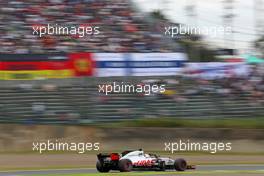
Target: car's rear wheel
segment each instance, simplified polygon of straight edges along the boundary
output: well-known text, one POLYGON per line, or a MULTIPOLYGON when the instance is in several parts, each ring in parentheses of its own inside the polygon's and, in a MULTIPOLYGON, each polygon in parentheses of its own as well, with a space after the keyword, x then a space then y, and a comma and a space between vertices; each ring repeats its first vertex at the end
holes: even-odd
POLYGON ((128 159, 123 159, 119 161, 118 166, 120 171, 123 172, 130 172, 131 171, 133 167, 132 162, 128 159))
POLYGON ((185 171, 187 168, 187 162, 183 159, 176 159, 174 165, 176 170, 179 171, 185 171))
POLYGON ((97 161, 96 166, 97 170, 100 172, 105 173, 110 171, 110 168, 105 166, 99 161, 97 161))

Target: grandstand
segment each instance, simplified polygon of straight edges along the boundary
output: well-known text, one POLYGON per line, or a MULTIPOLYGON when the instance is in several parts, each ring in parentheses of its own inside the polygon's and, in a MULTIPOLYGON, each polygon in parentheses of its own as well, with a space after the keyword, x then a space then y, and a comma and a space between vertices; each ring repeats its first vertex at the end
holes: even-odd
POLYGON ((152 29, 150 25, 146 21, 143 15, 133 10, 133 6, 129 0, 115 0, 115 4, 110 0, 36 0, 29 0, 25 1, 17 0, 0 0, 0 53, 16 53, 20 54, 31 53, 44 53, 71 52, 77 52, 81 51, 86 52, 170 52, 176 50, 163 37, 160 33, 152 29), (47 25, 48 24, 52 25, 79 26, 96 26, 100 27, 101 35, 89 36, 83 38, 73 35, 69 36, 57 35, 52 35, 41 37, 33 35, 33 26, 47 25))
MULTIPOLYGON (((87 73, 85 77, 81 77, 70 79, 24 81, 7 81, 9 77, 4 81, 0 80, 0 121, 5 122, 32 123, 91 123, 101 121, 110 122, 124 120, 130 120, 142 118, 161 118, 165 117, 180 118, 216 118, 251 117, 261 116, 264 112, 264 86, 263 75, 251 75, 246 81, 241 79, 204 82, 197 80, 186 80, 185 78, 169 77, 180 84, 166 84, 169 93, 147 96, 132 94, 113 94, 106 96, 98 93, 97 85, 105 79, 92 77, 92 73, 87 73)), ((19 0, 0 0, 0 53, 3 60, 10 60, 11 54, 18 63, 2 70, 9 73, 10 69, 15 72, 20 70, 16 68, 20 61, 21 55, 25 58, 34 56, 34 61, 40 58, 40 55, 67 54, 84 52, 117 53, 173 52, 184 53, 181 47, 173 45, 170 40, 162 35, 161 31, 156 31, 153 22, 146 20, 145 16, 135 10, 130 0, 104 0, 29 0, 25 1, 19 0), (99 26, 102 32, 100 35, 81 38, 77 36, 67 36, 51 35, 41 38, 32 34, 32 26, 47 24, 82 25, 99 26)), ((138 83, 145 79, 151 79, 144 77, 129 78, 124 76, 123 78, 109 78, 108 81, 115 80, 138 83)), ((87 61, 84 66, 91 67, 92 63, 87 61)), ((62 63, 54 63, 54 68, 62 63)), ((65 78, 74 77, 62 74, 65 78)), ((57 69, 51 73, 59 74, 57 69)), ((28 71, 38 70, 37 67, 28 71)), ((42 68, 46 75, 47 69, 42 68)), ((168 77, 156 78, 163 80, 168 77)), ((0 68, 5 64, 0 64, 0 68)), ((0 73, 0 78, 4 74, 0 73)))

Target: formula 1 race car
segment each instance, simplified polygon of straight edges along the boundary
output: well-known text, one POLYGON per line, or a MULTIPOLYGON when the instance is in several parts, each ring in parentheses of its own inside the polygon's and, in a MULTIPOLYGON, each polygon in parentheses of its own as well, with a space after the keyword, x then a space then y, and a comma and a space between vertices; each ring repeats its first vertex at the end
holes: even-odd
POLYGON ((174 169, 178 171, 184 171, 187 169, 195 169, 195 166, 191 165, 187 165, 187 162, 183 159, 178 159, 174 160, 170 158, 168 158, 160 157, 154 154, 145 154, 144 151, 140 150, 135 150, 137 151, 125 151, 120 154, 116 153, 107 154, 103 154, 101 153, 97 155, 98 160, 96 164, 96 167, 99 172, 108 172, 111 170, 116 170, 122 172, 129 172, 133 170, 142 170, 146 171, 147 170, 164 171, 168 169, 174 169))

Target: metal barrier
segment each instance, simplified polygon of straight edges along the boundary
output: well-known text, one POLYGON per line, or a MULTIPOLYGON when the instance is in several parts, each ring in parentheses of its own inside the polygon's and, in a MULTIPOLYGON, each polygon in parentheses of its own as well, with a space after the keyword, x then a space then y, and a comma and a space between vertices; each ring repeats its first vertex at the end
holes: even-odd
POLYGON ((152 95, 148 96, 139 94, 117 94, 103 95, 98 92, 98 84, 101 84, 114 81, 123 82, 139 83, 145 79, 164 79, 166 78, 129 77, 121 78, 85 78, 57 80, 27 81, 20 81, 0 82, 0 118, 1 122, 12 123, 74 123, 79 124, 83 123, 106 122, 110 122, 124 120, 132 120, 144 118, 190 118, 194 119, 205 118, 213 118, 256 117, 264 114, 263 103, 257 103, 251 101, 248 94, 239 94, 231 96, 222 96, 212 92, 208 91, 197 93, 190 93, 186 90, 191 89, 196 85, 192 81, 184 80, 180 78, 171 77, 165 79, 175 79, 180 80, 180 84, 166 84, 166 89, 170 90, 170 94, 166 94, 152 95))

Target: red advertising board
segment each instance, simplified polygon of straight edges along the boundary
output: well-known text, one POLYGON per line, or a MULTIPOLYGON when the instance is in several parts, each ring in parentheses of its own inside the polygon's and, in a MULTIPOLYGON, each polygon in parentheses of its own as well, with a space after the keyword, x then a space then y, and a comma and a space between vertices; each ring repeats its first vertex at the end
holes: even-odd
POLYGON ((81 52, 79 53, 75 53, 69 54, 69 61, 72 68, 74 70, 75 76, 92 76, 95 66, 96 63, 95 62, 92 58, 92 54, 91 53, 81 52))

